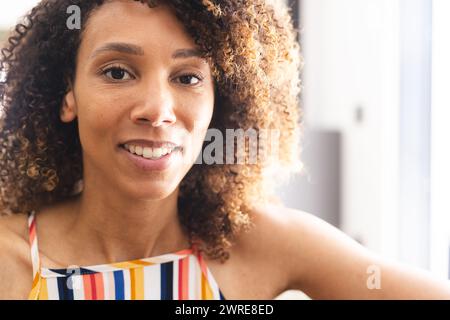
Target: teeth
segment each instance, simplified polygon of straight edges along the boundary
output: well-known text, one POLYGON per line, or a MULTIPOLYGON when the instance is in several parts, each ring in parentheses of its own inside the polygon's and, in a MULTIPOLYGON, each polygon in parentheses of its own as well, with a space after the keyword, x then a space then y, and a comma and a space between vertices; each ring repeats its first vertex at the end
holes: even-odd
POLYGON ((152 148, 145 147, 144 149, 143 147, 143 157, 147 158, 151 158, 153 157, 153 153, 152 148))
POLYGON ((160 158, 165 155, 170 153, 174 150, 170 147, 159 147, 155 148, 145 147, 134 145, 125 144, 124 147, 130 152, 149 159, 156 159, 160 158))
POLYGON ((154 148, 153 151, 153 156, 156 157, 161 157, 162 153, 162 148, 154 148))

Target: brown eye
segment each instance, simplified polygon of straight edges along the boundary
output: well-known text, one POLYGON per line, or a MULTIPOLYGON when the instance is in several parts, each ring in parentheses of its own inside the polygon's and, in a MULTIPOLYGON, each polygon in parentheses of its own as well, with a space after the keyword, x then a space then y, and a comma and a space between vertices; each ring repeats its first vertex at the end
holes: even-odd
POLYGON ((178 79, 180 79, 182 84, 193 86, 197 85, 198 84, 202 81, 202 77, 198 75, 194 74, 188 74, 178 77, 178 79), (194 80, 194 83, 191 82, 194 80))
POLYGON ((133 79, 133 78, 129 72, 125 69, 120 67, 110 67, 112 68, 105 69, 103 72, 104 75, 111 79, 116 81, 129 80, 133 79))

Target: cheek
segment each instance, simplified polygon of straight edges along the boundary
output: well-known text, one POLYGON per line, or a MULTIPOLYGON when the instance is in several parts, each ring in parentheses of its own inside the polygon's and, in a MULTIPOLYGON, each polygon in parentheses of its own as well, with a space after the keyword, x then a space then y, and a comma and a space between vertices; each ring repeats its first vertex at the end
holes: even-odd
POLYGON ((213 96, 207 96, 200 99, 193 99, 182 104, 178 117, 185 125, 187 131, 192 132, 206 132, 212 118, 214 107, 214 100, 213 96))
POLYGON ((117 119, 120 119, 121 101, 114 97, 97 93, 92 95, 86 95, 79 101, 78 112, 78 120, 81 144, 86 147, 95 144, 97 149, 102 145, 106 146, 111 138, 111 128, 117 127, 117 119))
POLYGON ((213 100, 202 104, 191 104, 191 108, 185 108, 179 115, 179 119, 184 125, 188 134, 188 140, 185 144, 187 158, 190 163, 194 162, 201 151, 204 140, 212 118, 214 104, 213 100))
POLYGON ((212 119, 213 107, 212 105, 204 105, 200 107, 196 106, 199 108, 194 108, 188 115, 188 120, 186 124, 187 129, 190 133, 192 137, 193 141, 192 142, 194 146, 200 147, 202 144, 208 128, 212 119))

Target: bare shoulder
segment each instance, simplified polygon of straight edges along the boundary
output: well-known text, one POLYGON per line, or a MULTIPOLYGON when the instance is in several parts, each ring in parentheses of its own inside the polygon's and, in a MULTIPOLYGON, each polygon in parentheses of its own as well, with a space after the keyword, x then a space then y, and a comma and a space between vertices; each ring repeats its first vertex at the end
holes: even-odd
POLYGON ((216 273, 219 279, 228 279, 220 281, 223 293, 227 299, 273 299, 287 289, 289 280, 285 267, 285 260, 289 259, 291 241, 286 232, 289 228, 289 215, 284 207, 273 205, 255 205, 250 213, 253 224, 249 231, 240 233, 230 251, 230 258, 225 268, 217 268, 216 273))
POLYGON ((332 225, 310 213, 277 205, 268 205, 256 208, 254 214, 256 226, 253 236, 260 242, 255 241, 254 246, 263 246, 265 252, 286 277, 286 286, 284 290, 291 289, 301 290, 313 299, 435 299, 443 298, 450 299, 450 282, 436 278, 428 271, 385 258, 367 249, 332 225))
POLYGON ((308 213, 286 207, 280 204, 255 205, 251 213, 254 224, 252 230, 241 237, 241 242, 244 243, 248 255, 251 252, 256 253, 264 263, 260 263, 267 271, 267 267, 272 268, 272 274, 279 275, 277 280, 281 285, 278 289, 277 295, 289 289, 299 289, 298 287, 292 288, 292 274, 304 274, 303 270, 307 267, 304 260, 308 258, 300 253, 304 252, 302 247, 308 245, 304 242, 305 238, 301 236, 305 228, 305 224, 304 220, 308 220, 310 215, 308 213))
POLYGON ((0 299, 22 299, 26 298, 27 290, 31 290, 32 276, 31 260, 27 233, 27 214, 14 214, 16 215, 0 216, 0 249, 2 260, 0 266, 0 299))

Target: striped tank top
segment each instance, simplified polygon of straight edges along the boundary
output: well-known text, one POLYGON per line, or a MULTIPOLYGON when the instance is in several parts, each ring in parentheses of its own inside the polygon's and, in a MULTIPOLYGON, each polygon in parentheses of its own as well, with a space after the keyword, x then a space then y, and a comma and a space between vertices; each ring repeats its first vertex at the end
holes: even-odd
POLYGON ((43 268, 40 263, 37 237, 35 212, 31 211, 28 215, 29 238, 33 272, 33 279, 32 288, 27 299, 40 300, 226 300, 202 256, 195 246, 176 252, 153 257, 120 262, 81 267, 76 266, 60 269, 43 268))

